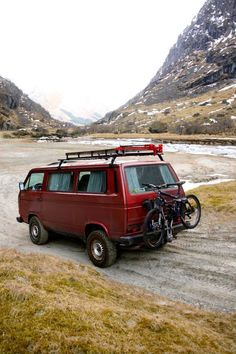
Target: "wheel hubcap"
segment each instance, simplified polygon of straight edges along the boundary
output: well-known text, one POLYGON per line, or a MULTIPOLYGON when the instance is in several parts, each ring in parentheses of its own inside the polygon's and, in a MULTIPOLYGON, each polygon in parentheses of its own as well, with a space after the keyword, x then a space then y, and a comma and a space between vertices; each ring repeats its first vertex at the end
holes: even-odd
POLYGON ((33 225, 31 229, 31 233, 33 237, 34 238, 38 238, 39 233, 39 229, 37 225, 33 225))
POLYGON ((92 244, 91 249, 93 256, 96 260, 101 260, 103 258, 104 250, 103 244, 99 241, 98 240, 94 240, 92 244))

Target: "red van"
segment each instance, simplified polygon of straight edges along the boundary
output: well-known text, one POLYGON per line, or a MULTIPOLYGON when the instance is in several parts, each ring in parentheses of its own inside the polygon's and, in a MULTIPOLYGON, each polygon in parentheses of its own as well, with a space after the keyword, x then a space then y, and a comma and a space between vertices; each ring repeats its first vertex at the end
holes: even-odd
MULTIPOLYGON (((125 146, 108 150, 70 153, 66 153, 66 158, 42 167, 35 168, 29 171, 25 181, 20 183, 19 202, 19 216, 16 221, 28 223, 29 227, 30 238, 34 244, 45 244, 48 240, 48 233, 52 231, 58 233, 75 235, 83 239, 86 244, 89 257, 96 266, 105 267, 115 263, 118 245, 131 245, 143 243, 143 233, 142 229, 145 216, 147 212, 143 205, 144 200, 153 198, 154 192, 143 187, 143 183, 152 183, 158 185, 178 182, 178 178, 170 163, 163 161, 161 144, 156 146, 151 144, 140 146, 125 146), (128 161, 123 157, 130 156, 140 156, 144 157, 148 155, 157 155, 151 161, 143 159, 128 161)), ((182 228, 182 224, 178 223, 174 226, 176 233, 182 228)), ((170 187, 171 192, 176 194, 176 188, 170 187)), ((180 192, 184 195, 182 187, 180 192)))

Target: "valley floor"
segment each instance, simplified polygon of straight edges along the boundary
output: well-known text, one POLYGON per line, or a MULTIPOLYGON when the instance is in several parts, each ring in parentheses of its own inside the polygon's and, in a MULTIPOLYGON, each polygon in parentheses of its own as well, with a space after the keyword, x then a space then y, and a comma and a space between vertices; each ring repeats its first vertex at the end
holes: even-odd
POLYGON ((93 138, 113 139, 133 139, 140 138, 156 140, 164 143, 169 142, 195 143, 196 144, 219 145, 219 144, 224 145, 236 145, 236 135, 227 135, 223 134, 213 135, 204 134, 183 135, 167 133, 155 133, 151 134, 145 133, 124 133, 119 135, 110 133, 94 133, 89 136, 93 138))
MULTIPOLYGON (((235 303, 236 293, 234 280, 236 276, 235 252, 236 246, 236 222, 235 213, 222 216, 204 210, 201 224, 196 230, 183 232, 170 244, 158 251, 148 251, 144 249, 122 250, 119 260, 113 266, 102 271, 106 275, 115 280, 141 287, 172 299, 192 304, 203 308, 224 311, 236 311, 235 303)), ((43 246, 36 246, 32 244, 28 236, 28 228, 26 224, 18 224, 15 219, 18 214, 17 206, 18 182, 23 180, 30 168, 55 161, 64 156, 64 152, 89 149, 88 145, 84 146, 70 145, 66 143, 39 143, 5 139, 0 141, 0 210, 0 248, 13 248, 27 253, 36 252, 60 256, 74 261, 91 265, 87 258, 83 244, 75 239, 56 236, 51 242, 43 246)), ((179 153, 165 153, 165 159, 171 162, 181 179, 198 182, 215 178, 236 179, 236 159, 219 156, 179 153)))

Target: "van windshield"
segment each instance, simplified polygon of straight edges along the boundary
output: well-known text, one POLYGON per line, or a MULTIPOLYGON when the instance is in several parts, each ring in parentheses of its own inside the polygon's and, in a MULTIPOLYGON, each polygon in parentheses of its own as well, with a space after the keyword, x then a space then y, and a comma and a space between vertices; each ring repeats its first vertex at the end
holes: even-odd
POLYGON ((175 183, 176 181, 175 177, 172 174, 168 166, 164 164, 160 165, 146 165, 126 167, 125 170, 126 177, 127 179, 129 192, 132 194, 137 194, 146 192, 150 190, 142 185, 144 184, 151 184, 158 185, 171 183, 175 183))

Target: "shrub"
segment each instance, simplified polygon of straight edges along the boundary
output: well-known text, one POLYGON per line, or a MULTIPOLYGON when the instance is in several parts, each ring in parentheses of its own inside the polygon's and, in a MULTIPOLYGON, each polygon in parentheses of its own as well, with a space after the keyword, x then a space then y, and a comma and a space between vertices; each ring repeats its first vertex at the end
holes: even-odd
POLYGON ((49 131, 45 128, 41 127, 36 127, 38 128, 34 128, 31 133, 31 136, 35 138, 38 138, 42 136, 46 136, 49 135, 49 131))
POLYGON ((76 127, 78 128, 74 128, 71 132, 67 133, 72 137, 80 136, 86 134, 86 130, 87 131, 85 127, 76 127))
POLYGON ((65 129, 57 129, 55 134, 57 134, 55 135, 59 137, 60 138, 69 136, 68 135, 68 131, 65 129))
POLYGON ((162 133, 167 132, 168 128, 167 130, 167 124, 163 122, 159 121, 155 121, 149 128, 149 131, 152 133, 162 133))
POLYGON ((13 132, 13 135, 16 137, 21 137, 26 136, 30 134, 27 130, 20 130, 13 132))
POLYGON ((10 139, 14 137, 12 135, 8 133, 4 133, 3 136, 4 139, 10 139))

